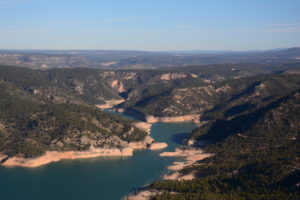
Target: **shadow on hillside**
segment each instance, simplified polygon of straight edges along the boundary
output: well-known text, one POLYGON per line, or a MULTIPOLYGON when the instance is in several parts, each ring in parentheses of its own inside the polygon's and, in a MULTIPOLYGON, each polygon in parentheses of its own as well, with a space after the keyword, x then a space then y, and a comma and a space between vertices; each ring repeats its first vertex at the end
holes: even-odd
POLYGON ((258 108, 256 111, 236 117, 230 120, 219 119, 215 121, 205 135, 201 136, 196 140, 213 140, 214 142, 218 142, 234 134, 239 133, 245 132, 247 130, 252 127, 252 125, 259 121, 261 118, 267 111, 277 107, 281 103, 287 99, 289 97, 284 97, 286 98, 278 99, 277 101, 273 102, 266 106, 261 108, 258 108))
POLYGON ((184 144, 183 140, 184 142, 185 138, 186 140, 189 134, 187 133, 177 133, 179 134, 174 134, 172 137, 172 141, 173 141, 178 144, 182 144, 183 145, 184 144))

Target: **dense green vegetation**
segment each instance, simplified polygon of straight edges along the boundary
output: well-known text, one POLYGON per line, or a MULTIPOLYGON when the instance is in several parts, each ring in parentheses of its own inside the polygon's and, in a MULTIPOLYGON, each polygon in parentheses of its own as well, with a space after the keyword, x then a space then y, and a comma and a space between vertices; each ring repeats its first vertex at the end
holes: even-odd
POLYGON ((237 116, 229 120, 219 120, 213 121, 209 127, 203 130, 200 128, 194 131, 203 133, 197 140, 207 139, 214 142, 204 148, 206 151, 214 154, 214 156, 201 161, 202 165, 196 165, 185 168, 181 173, 195 173, 198 178, 191 181, 158 181, 150 185, 150 188, 165 191, 165 193, 152 198, 155 199, 238 199, 259 199, 263 200, 268 199, 289 199, 294 200, 300 198, 299 187, 300 173, 299 154, 300 156, 299 141, 300 126, 299 122, 300 110, 300 93, 296 92, 248 114, 237 116))
POLYGON ((121 107, 139 112, 145 115, 168 116, 176 116, 192 114, 201 114, 203 119, 210 119, 223 116, 230 117, 249 110, 254 110, 296 90, 300 88, 300 76, 295 74, 282 74, 262 75, 235 79, 227 78, 223 78, 226 80, 209 83, 204 83, 202 78, 187 78, 177 79, 166 82, 160 82, 139 86, 129 94, 129 99, 121 107))
POLYGON ((144 140, 146 133, 134 127, 133 122, 97 110, 94 105, 113 99, 126 98, 125 102, 118 106, 128 112, 159 116, 174 116, 190 114, 200 114, 203 125, 192 132, 189 139, 194 140, 196 146, 204 141, 209 145, 203 147, 205 151, 215 155, 202 161, 200 165, 193 165, 183 169, 181 173, 194 173, 197 178, 191 181, 156 181, 149 188, 162 191, 152 199, 241 199, 246 200, 251 199, 287 199, 291 200, 299 199, 299 155, 300 75, 295 73, 300 67, 299 63, 272 64, 228 64, 204 66, 192 66, 180 68, 165 68, 158 70, 136 70, 104 71, 96 69, 74 69, 30 70, 22 68, 0 66, 0 152, 11 156, 20 155, 27 157, 39 156, 47 150, 86 150, 92 147, 124 147, 128 142, 144 140), (296 70, 288 73, 284 73, 290 69, 296 70))
POLYGON ((9 156, 18 155, 22 155, 26 157, 33 157, 41 155, 47 150, 88 150, 92 145, 95 147, 115 147, 119 148, 124 146, 126 142, 137 141, 143 140, 147 133, 133 127, 134 122, 102 112, 95 108, 88 106, 64 103, 59 104, 55 103, 51 103, 46 100, 18 88, 11 83, 6 83, 1 80, 0 85, 0 152, 9 156))
POLYGON ((229 98, 236 94, 238 91, 242 92, 247 89, 245 86, 265 81, 263 76, 254 81, 246 77, 252 77, 264 74, 280 73, 290 69, 300 69, 300 63, 285 63, 283 64, 227 64, 194 66, 171 68, 163 68, 159 70, 134 70, 106 71, 95 69, 70 69, 32 70, 21 68, 0 66, 0 80, 12 83, 19 88, 35 94, 56 103, 68 103, 84 105, 88 104, 90 105, 101 104, 110 99, 120 99, 119 94, 127 100, 124 104, 119 107, 148 115, 148 114, 160 116, 195 114, 202 113, 211 110, 214 106, 223 101, 223 98, 229 98), (123 87, 122 91, 118 90, 121 86, 114 88, 110 85, 117 80, 123 87), (170 80, 163 79, 161 78, 169 75, 170 80), (233 87, 227 90, 223 87, 233 87), (243 81, 239 80, 244 77, 243 81))
POLYGON ((110 85, 102 78, 100 70, 86 69, 64 69, 42 70, 31 70, 24 68, 0 66, 0 80, 10 83, 23 90, 37 95, 55 103, 89 104, 92 105, 104 103, 105 100, 114 99, 120 99, 117 92, 111 89, 110 85))
POLYGON ((46 71, 46 75, 48 80, 53 83, 54 82, 56 86, 60 88, 64 88, 76 94, 76 96, 84 101, 89 103, 93 105, 102 103, 106 100, 113 99, 120 99, 117 93, 111 89, 111 87, 102 76, 99 75, 103 72, 99 70, 89 69, 82 69, 58 69, 46 71))
POLYGON ((205 147, 205 151, 216 155, 203 161, 201 166, 197 165, 184 168, 181 173, 196 173, 197 179, 190 181, 158 181, 151 184, 148 188, 164 192, 160 195, 156 195, 153 199, 258 199, 299 199, 299 193, 299 121, 299 102, 300 76, 295 73, 285 73, 285 70, 300 68, 298 64, 264 65, 229 65, 201 66, 194 66, 183 68, 164 69, 157 71, 130 71, 138 74, 139 82, 129 81, 124 81, 125 86, 132 89, 128 94, 127 101, 120 106, 132 112, 160 116, 192 114, 201 114, 201 119, 203 126, 193 131, 189 138, 203 143, 203 139, 209 145, 205 147), (162 75, 170 73, 174 77, 169 80, 161 79, 162 75), (197 75, 191 78, 191 74, 197 75))

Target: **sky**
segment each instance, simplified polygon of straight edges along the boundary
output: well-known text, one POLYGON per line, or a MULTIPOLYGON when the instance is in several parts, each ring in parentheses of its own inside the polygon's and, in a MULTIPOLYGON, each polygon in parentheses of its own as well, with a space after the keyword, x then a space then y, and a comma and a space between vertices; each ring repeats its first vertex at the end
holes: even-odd
POLYGON ((0 0, 0 49, 57 49, 72 50, 76 49, 133 50, 162 51, 169 50, 261 50, 279 48, 284 48, 300 46, 300 0, 0 0))

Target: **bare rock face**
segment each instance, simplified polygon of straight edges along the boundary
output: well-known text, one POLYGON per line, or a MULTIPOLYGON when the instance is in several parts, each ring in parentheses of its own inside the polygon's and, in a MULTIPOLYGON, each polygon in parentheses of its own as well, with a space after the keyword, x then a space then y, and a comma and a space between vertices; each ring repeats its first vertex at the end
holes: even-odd
POLYGON ((167 74, 162 74, 160 78, 162 80, 171 80, 185 78, 188 76, 186 74, 178 73, 165 73, 167 74))
POLYGON ((111 86, 113 89, 117 89, 119 93, 125 92, 125 90, 124 86, 122 82, 118 80, 114 80, 111 84, 111 86))

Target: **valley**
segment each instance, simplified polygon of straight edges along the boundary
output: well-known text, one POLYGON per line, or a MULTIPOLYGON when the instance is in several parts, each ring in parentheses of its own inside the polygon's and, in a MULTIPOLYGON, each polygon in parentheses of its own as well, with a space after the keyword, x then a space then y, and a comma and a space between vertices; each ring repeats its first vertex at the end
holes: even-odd
POLYGON ((0 200, 300 200, 300 4, 300 0, 204 1, 196 0, 187 1, 179 0, 149 1, 130 0, 98 1, 46 0, 0 0, 0 200))
POLYGON ((161 170, 156 179, 164 177, 169 180, 148 181, 146 187, 141 192, 149 191, 153 199, 204 199, 210 198, 227 199, 231 197, 247 196, 251 199, 271 199, 285 197, 292 199, 299 196, 298 176, 299 172, 297 145, 299 141, 298 107, 300 86, 300 63, 288 62, 273 64, 232 64, 196 65, 181 67, 163 68, 155 70, 147 69, 134 69, 122 70, 77 68, 47 69, 31 69, 9 66, 0 66, 0 140, 1 166, 38 167, 53 162, 82 158, 105 157, 133 157, 140 151, 152 150, 157 157, 157 153, 175 147, 164 141, 154 141, 150 133, 157 124, 170 124, 193 123, 193 128, 177 141, 177 146, 186 145, 176 150, 181 156, 188 155, 196 149, 200 152, 186 157, 186 163, 172 158, 176 164, 168 168, 176 171, 164 175, 161 170), (124 114, 135 118, 131 119, 122 118, 124 114), (271 180, 267 174, 274 174, 271 180), (261 182, 259 189, 255 184, 261 182), (119 112, 118 116, 113 112, 119 112))

